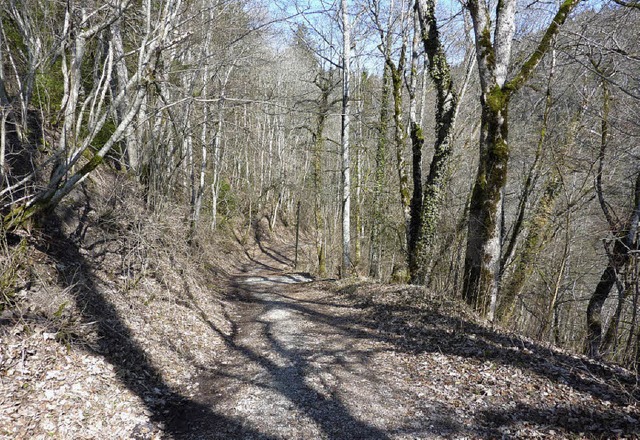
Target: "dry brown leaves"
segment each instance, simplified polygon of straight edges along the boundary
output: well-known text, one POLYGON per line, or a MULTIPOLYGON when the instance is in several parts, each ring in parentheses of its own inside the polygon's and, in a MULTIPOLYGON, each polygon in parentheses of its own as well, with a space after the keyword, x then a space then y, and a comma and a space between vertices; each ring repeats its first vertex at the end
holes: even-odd
POLYGON ((77 439, 102 438, 133 438, 138 434, 146 433, 143 438, 158 438, 160 430, 149 419, 150 414, 139 397, 119 384, 115 368, 101 357, 75 349, 67 349, 64 344, 56 343, 56 334, 37 324, 18 323, 10 327, 0 326, 0 438, 12 439, 71 438, 77 439))
POLYGON ((365 308, 368 316, 367 325, 379 329, 400 353, 396 357, 411 373, 409 378, 425 397, 426 407, 423 412, 436 411, 447 416, 453 425, 442 429, 442 434, 449 437, 515 438, 640 438, 640 393, 637 376, 632 372, 560 350, 539 345, 530 340, 492 328, 475 320, 463 307, 430 295, 418 287, 384 286, 364 282, 359 284, 324 285, 342 295, 345 302, 365 308))

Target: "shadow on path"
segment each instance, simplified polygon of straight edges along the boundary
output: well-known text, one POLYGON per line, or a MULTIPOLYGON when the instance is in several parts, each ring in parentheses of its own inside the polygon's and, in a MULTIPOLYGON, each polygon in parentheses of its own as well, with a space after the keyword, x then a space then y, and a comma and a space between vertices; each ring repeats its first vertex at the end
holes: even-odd
MULTIPOLYGON (((314 422, 325 438, 333 440, 345 439, 373 439, 385 440, 390 438, 385 432, 355 417, 344 403, 336 396, 327 396, 320 393, 308 384, 307 380, 311 369, 309 360, 314 357, 325 355, 335 355, 335 352, 299 349, 285 347, 275 335, 272 324, 260 318, 276 303, 259 299, 256 294, 261 293, 259 287, 245 285, 242 281, 243 277, 235 277, 231 284, 231 296, 240 308, 239 313, 242 318, 242 323, 228 315, 228 320, 234 323, 231 333, 225 334, 206 315, 202 309, 198 310, 211 329, 221 337, 229 350, 239 356, 239 363, 250 364, 258 367, 262 373, 257 379, 254 373, 248 374, 211 371, 204 374, 202 380, 214 391, 220 392, 226 379, 267 389, 285 398, 298 410, 314 422), (259 325, 262 329, 261 334, 250 340, 268 342, 267 348, 262 349, 246 344, 247 330, 243 324, 250 326, 259 325), (281 361, 277 362, 271 359, 269 354, 277 354, 281 361)), ((226 438, 247 438, 230 431, 226 431, 226 438)), ((267 281, 269 277, 259 277, 267 281)))
POLYGON ((48 239, 46 244, 39 245, 39 249, 56 261, 59 283, 70 290, 75 298, 77 309, 82 311, 83 320, 88 323, 95 323, 100 344, 95 354, 101 356, 115 367, 119 378, 125 386, 144 401, 151 414, 151 419, 160 425, 169 438, 194 438, 193 433, 229 430, 242 432, 245 438, 269 439, 272 438, 242 423, 215 411, 209 406, 190 399, 165 384, 160 373, 149 361, 145 352, 133 338, 131 333, 113 305, 106 300, 93 273, 91 265, 82 255, 78 243, 61 232, 59 225, 54 219, 47 227, 48 239))
MULTIPOLYGON (((623 370, 586 359, 570 356, 518 338, 512 338, 463 319, 453 318, 436 311, 401 305, 378 304, 353 296, 347 301, 348 294, 342 292, 332 301, 327 294, 318 300, 298 299, 293 295, 268 284, 269 276, 264 276, 262 285, 246 285, 241 277, 235 277, 232 287, 235 302, 245 309, 242 314, 248 322, 260 321, 260 316, 271 309, 291 312, 332 329, 349 340, 361 339, 391 344, 394 350, 412 354, 435 353, 516 367, 553 382, 570 387, 586 396, 606 402, 604 406, 590 404, 588 398, 574 405, 546 407, 543 398, 539 406, 520 404, 509 408, 493 407, 478 412, 473 416, 474 426, 464 426, 456 421, 456 409, 437 402, 438 410, 431 409, 429 416, 435 426, 432 431, 423 425, 419 431, 411 430, 382 431, 352 416, 347 406, 336 397, 328 399, 319 395, 306 384, 305 377, 309 370, 309 359, 315 355, 334 355, 329 350, 310 352, 285 346, 274 336, 271 323, 263 322, 260 338, 268 342, 268 348, 259 351, 243 343, 242 329, 237 327, 225 339, 226 345, 247 360, 260 365, 268 374, 273 387, 314 420, 330 439, 365 438, 388 438, 395 434, 431 435, 436 434, 457 435, 470 434, 489 439, 503 436, 506 429, 532 425, 540 429, 555 429, 567 434, 598 436, 623 435, 640 435, 640 412, 634 408, 640 396, 635 376, 623 370), (261 353, 276 353, 288 361, 286 368, 274 363, 261 353), (342 309, 348 313, 334 314, 326 307, 342 309), (336 429, 337 425, 353 427, 348 431, 336 429), (316 409, 308 408, 309 402, 316 402, 316 409)), ((218 331, 210 321, 211 329, 218 331)))

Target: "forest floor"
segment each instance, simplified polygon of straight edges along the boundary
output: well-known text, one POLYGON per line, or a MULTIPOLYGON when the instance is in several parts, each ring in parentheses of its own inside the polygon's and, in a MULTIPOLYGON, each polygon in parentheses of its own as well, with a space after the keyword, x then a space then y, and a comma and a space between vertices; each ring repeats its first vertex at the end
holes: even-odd
POLYGON ((0 315, 0 439, 115 439, 336 439, 523 438, 640 438, 640 394, 637 373, 550 348, 480 323, 456 303, 417 287, 379 284, 364 280, 314 280, 307 274, 292 270, 292 247, 278 240, 262 239, 214 244, 217 261, 197 261, 201 254, 167 244, 168 235, 154 230, 143 212, 127 228, 115 227, 109 215, 118 215, 118 209, 79 198, 67 208, 86 215, 61 215, 62 224, 45 229, 46 236, 30 238, 29 281, 17 294, 19 306, 0 315), (121 247, 133 237, 158 242, 152 247, 121 247))

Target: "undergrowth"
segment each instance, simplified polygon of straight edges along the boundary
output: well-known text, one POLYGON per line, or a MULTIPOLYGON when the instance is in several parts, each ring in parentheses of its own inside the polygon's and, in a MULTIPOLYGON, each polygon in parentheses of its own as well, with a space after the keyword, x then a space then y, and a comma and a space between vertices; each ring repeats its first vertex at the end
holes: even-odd
POLYGON ((0 265, 2 268, 0 275, 0 312, 15 307, 16 303, 16 293, 22 280, 20 274, 25 265, 25 260, 27 253, 27 243, 26 239, 22 238, 17 246, 10 247, 7 241, 6 233, 0 236, 0 248, 1 252, 0 259, 0 265))

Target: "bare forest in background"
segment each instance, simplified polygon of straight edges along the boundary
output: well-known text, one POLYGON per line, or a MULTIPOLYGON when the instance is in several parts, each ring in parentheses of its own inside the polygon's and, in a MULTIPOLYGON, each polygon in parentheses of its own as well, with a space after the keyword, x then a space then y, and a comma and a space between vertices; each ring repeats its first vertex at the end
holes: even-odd
MULTIPOLYGON (((640 365, 640 259, 638 235, 640 212, 640 6, 634 1, 501 2, 413 0, 276 1, 244 0, 5 0, 0 7, 0 216, 4 262, 20 251, 19 240, 82 186, 91 190, 92 173, 101 166, 141 186, 146 210, 172 219, 183 232, 184 242, 193 247, 230 223, 242 231, 265 216, 272 230, 279 224, 299 231, 312 242, 313 258, 308 270, 322 277, 366 276, 381 281, 420 284, 438 295, 466 302, 477 314, 537 340, 635 368, 640 365), (169 209, 176 204, 185 208, 177 215, 169 209)), ((0 309, 12 305, 9 264, 0 277, 0 309)))

